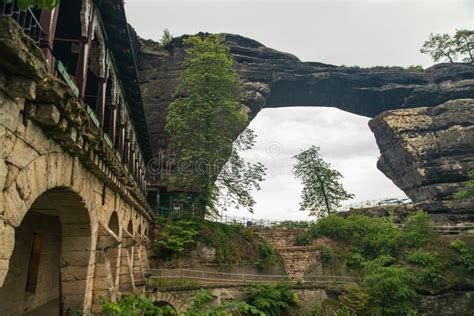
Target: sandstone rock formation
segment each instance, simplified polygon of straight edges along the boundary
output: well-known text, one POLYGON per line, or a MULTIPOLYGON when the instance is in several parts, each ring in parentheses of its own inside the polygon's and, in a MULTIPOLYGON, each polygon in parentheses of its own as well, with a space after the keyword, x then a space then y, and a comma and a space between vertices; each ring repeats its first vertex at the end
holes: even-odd
POLYGON ((467 201, 453 201, 453 193, 463 189, 462 182, 468 179, 467 171, 474 169, 474 99, 455 99, 433 107, 421 107, 409 109, 401 109, 384 112, 370 121, 369 125, 374 133, 381 152, 381 156, 378 162, 378 168, 383 172, 415 202, 428 201, 433 211, 447 209, 455 210, 463 212, 470 210, 474 203, 467 201))
MULTIPOLYGON (((235 67, 244 83, 244 103, 250 108, 253 117, 264 107, 313 106, 332 106, 356 114, 372 117, 386 110, 421 106, 433 106, 452 99, 461 98, 474 98, 474 66, 466 64, 440 64, 423 71, 412 71, 396 67, 377 67, 366 69, 355 67, 337 66, 314 62, 303 62, 293 55, 271 49, 254 40, 237 35, 227 34, 225 38, 235 62, 235 67)), ((135 47, 143 98, 154 153, 166 145, 166 135, 164 131, 164 121, 165 111, 172 98, 181 69, 181 63, 184 57, 184 48, 182 38, 175 38, 164 50, 156 42, 140 39, 135 33, 135 47)))

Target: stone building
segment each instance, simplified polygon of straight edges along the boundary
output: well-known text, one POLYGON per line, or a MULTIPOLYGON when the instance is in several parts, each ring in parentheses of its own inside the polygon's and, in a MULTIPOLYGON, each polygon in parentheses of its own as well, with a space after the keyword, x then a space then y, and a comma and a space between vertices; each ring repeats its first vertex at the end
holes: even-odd
POLYGON ((144 293, 148 269, 147 249, 152 213, 146 201, 145 165, 151 154, 146 123, 123 4, 122 0, 66 0, 53 10, 20 9, 12 2, 0 1, 0 274, 0 315, 49 315, 100 312, 101 296, 114 301, 122 292, 144 293))

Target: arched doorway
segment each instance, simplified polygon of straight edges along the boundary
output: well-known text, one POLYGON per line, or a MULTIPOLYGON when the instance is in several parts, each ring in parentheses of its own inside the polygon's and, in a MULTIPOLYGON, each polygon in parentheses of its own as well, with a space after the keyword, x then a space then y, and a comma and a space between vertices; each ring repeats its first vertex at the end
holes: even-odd
POLYGON ((21 223, 15 230, 15 244, 4 284, 0 289, 0 315, 49 315, 70 314, 83 311, 85 307, 91 256, 91 226, 88 212, 81 197, 76 193, 66 188, 55 188, 45 192, 35 200, 24 217, 21 223))

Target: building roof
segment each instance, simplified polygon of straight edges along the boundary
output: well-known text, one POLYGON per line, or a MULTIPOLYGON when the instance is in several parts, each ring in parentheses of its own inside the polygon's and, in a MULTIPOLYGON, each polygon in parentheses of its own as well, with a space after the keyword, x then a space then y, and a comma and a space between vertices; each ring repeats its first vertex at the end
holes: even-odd
POLYGON ((130 110, 139 145, 144 156, 145 161, 151 159, 152 155, 147 125, 137 73, 136 60, 133 51, 131 41, 123 0, 103 0, 98 5, 101 17, 106 33, 108 45, 112 52, 117 68, 119 78, 122 82, 126 100, 130 110))

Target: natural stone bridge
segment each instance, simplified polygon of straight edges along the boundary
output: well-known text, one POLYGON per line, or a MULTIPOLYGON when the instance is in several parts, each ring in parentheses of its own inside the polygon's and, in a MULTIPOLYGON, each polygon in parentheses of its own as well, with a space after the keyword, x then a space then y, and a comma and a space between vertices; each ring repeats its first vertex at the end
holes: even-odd
MULTIPOLYGON (((312 62, 303 62, 293 55, 271 49, 254 40, 237 35, 225 34, 225 40, 235 61, 234 66, 243 82, 243 103, 250 108, 252 118, 263 108, 302 106, 318 106, 333 107, 352 113, 374 118, 369 125, 374 133, 382 155, 377 167, 415 202, 427 202, 419 206, 434 213, 452 213, 460 214, 457 220, 474 220, 469 210, 474 206, 474 201, 452 202, 452 194, 463 187, 462 182, 468 179, 468 171, 474 167, 474 66, 470 64, 439 64, 425 70, 404 69, 400 67, 381 67, 365 68, 338 66, 312 62)), ((164 130, 166 108, 172 100, 181 70, 185 52, 182 37, 173 39, 164 52, 156 42, 135 37, 135 50, 137 55, 139 74, 146 113, 149 119, 153 153, 167 155, 167 136, 164 130)), ((166 178, 156 180, 166 185, 166 178)))

